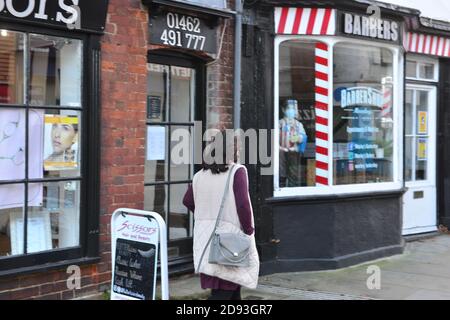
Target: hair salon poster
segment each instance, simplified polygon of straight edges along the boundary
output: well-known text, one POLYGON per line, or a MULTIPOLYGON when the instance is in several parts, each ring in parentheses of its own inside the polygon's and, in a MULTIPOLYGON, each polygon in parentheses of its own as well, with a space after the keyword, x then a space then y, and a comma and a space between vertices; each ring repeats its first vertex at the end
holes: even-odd
POLYGON ((71 170, 76 169, 80 166, 78 162, 79 156, 79 120, 78 116, 70 115, 45 115, 44 168, 46 171, 65 170, 71 170))

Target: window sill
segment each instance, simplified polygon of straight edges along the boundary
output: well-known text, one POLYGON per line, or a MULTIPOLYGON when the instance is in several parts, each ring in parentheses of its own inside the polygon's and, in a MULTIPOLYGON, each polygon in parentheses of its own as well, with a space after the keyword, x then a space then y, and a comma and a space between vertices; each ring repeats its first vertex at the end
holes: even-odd
POLYGON ((64 268, 71 265, 77 265, 77 266, 93 264, 97 263, 101 261, 101 257, 90 257, 88 258, 84 258, 69 260, 58 262, 34 266, 12 269, 4 271, 0 271, 0 278, 7 277, 23 275, 35 273, 54 271, 60 269, 64 268))
POLYGON ((357 193, 328 194, 318 195, 308 195, 288 196, 272 197, 266 199, 266 203, 271 204, 283 203, 288 203, 304 201, 335 201, 337 202, 350 199, 379 198, 383 198, 389 196, 401 196, 406 192, 407 188, 400 188, 402 189, 383 191, 376 191, 357 193))

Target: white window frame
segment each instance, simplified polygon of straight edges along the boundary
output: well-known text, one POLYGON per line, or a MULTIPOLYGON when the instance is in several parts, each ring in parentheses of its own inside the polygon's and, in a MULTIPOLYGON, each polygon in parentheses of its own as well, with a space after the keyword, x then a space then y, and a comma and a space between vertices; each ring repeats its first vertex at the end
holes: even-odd
MULTIPOLYGON (((438 82, 439 80, 439 60, 436 58, 429 57, 421 55, 408 53, 406 56, 406 61, 416 62, 416 77, 406 77, 407 80, 411 80, 427 82, 438 82), (432 64, 434 69, 434 78, 430 79, 426 78, 420 78, 420 65, 424 65, 422 64, 432 64)), ((406 74, 406 69, 405 71, 405 76, 406 74)))
MULTIPOLYGON (((403 112, 404 64, 404 55, 400 47, 387 44, 370 41, 358 40, 342 37, 307 36, 289 35, 280 35, 275 37, 274 44, 274 146, 274 197, 288 197, 322 195, 332 195, 357 194, 371 192, 394 191, 398 191, 404 188, 403 169, 403 112), (293 40, 304 41, 317 41, 325 43, 329 46, 330 81, 333 81, 334 46, 339 43, 344 42, 366 46, 372 46, 382 48, 386 48, 392 51, 393 55, 394 92, 393 109, 393 118, 394 122, 393 131, 394 140, 393 147, 393 182, 340 185, 333 185, 333 133, 334 123, 332 122, 334 105, 333 94, 329 95, 329 103, 330 122, 328 130, 329 140, 329 186, 322 186, 283 188, 279 188, 279 116, 279 61, 280 45, 284 42, 293 40)), ((334 83, 330 83, 330 92, 334 93, 334 83)))

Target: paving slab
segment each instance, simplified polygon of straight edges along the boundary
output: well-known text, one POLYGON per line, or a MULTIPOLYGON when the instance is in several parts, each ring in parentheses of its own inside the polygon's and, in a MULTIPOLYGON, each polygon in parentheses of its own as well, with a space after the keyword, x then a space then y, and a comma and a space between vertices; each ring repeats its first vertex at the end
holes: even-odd
MULTIPOLYGON (((392 300, 407 299, 420 300, 439 299, 450 300, 450 237, 447 233, 430 238, 407 243, 404 254, 368 262, 355 266, 337 270, 313 272, 299 272, 268 275, 260 277, 258 289, 253 290, 243 289, 242 294, 243 299, 254 300, 338 300, 381 299, 392 300), (379 266, 381 273, 381 288, 372 290, 367 287, 367 279, 371 275, 367 273, 368 266, 379 266)), ((210 292, 201 288, 198 276, 187 276, 187 277, 170 280, 170 291, 172 299, 206 299, 210 292)))

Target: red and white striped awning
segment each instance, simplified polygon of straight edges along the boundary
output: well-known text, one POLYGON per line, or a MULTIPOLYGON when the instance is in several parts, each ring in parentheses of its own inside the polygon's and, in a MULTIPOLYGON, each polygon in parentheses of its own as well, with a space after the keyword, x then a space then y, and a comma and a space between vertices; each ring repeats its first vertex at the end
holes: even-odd
POLYGON ((405 48, 408 52, 421 54, 438 56, 443 57, 450 57, 450 38, 439 36, 432 35, 407 32, 405 42, 405 48))
POLYGON ((316 8, 299 8, 277 7, 275 10, 275 32, 278 34, 301 35, 335 35, 336 29, 336 9, 316 8))

